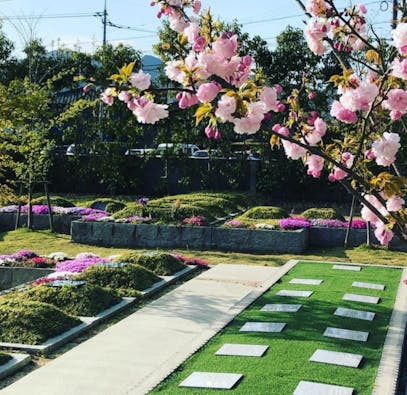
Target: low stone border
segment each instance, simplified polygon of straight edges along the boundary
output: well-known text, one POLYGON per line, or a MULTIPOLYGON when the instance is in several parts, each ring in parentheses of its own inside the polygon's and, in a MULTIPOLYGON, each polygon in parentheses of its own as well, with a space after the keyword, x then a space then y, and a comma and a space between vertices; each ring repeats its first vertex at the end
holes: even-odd
MULTIPOLYGON (((71 222, 77 220, 81 218, 81 216, 69 215, 61 215, 53 214, 53 230, 58 233, 70 234, 71 222)), ((0 232, 15 230, 15 226, 17 213, 0 213, 0 232)), ((38 214, 33 214, 33 229, 38 230, 44 230, 50 228, 49 220, 49 216, 45 214, 42 215, 38 214)), ((19 227, 27 227, 27 214, 20 214, 19 227)))
POLYGON ((289 253, 298 254, 304 252, 308 246, 308 229, 303 229, 292 231, 242 229, 238 228, 233 229, 218 227, 183 226, 113 223, 73 221, 71 231, 72 238, 74 242, 87 244, 131 248, 188 248, 202 250, 221 250, 254 253, 289 253))
MULTIPOLYGON (((312 227, 309 230, 309 245, 319 247, 331 247, 344 246, 347 228, 312 227)), ((348 244, 350 246, 358 246, 367 243, 367 229, 351 229, 350 236, 348 244)), ((375 242, 376 240, 373 231, 371 231, 371 240, 375 242)))
POLYGON ((407 286, 402 282, 407 276, 407 269, 404 269, 401 278, 389 326, 384 345, 378 372, 372 394, 375 395, 394 395, 396 392, 405 335, 407 320, 407 286))
POLYGON ((2 290, 7 290, 14 287, 30 282, 54 272, 54 269, 38 268, 11 267, 6 266, 0 266, 0 295, 2 290))
POLYGON ((9 355, 13 358, 1 366, 0 364, 0 380, 14 373, 29 363, 31 358, 30 356, 26 354, 17 353, 13 353, 9 355))

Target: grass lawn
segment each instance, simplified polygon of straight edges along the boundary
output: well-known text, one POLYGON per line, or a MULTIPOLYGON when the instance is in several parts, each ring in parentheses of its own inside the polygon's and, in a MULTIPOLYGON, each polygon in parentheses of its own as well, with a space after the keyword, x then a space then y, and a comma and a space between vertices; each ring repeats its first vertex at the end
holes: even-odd
POLYGON ((354 388, 358 395, 371 395, 381 355, 383 345, 401 273, 400 269, 377 267, 362 267, 362 272, 333 270, 332 265, 315 263, 299 263, 273 287, 247 309, 238 316, 205 346, 188 360, 173 374, 156 388, 152 393, 179 394, 202 394, 224 393, 222 391, 186 388, 179 388, 178 384, 195 371, 210 372, 240 373, 245 376, 231 393, 244 395, 251 394, 292 394, 300 380, 304 380, 344 386, 354 388), (359 369, 312 362, 307 361, 318 348, 328 350, 346 352, 364 355, 364 361, 359 369), (263 357, 216 356, 215 352, 225 343, 235 343, 268 345, 269 349, 263 357), (321 336, 327 326, 371 332, 366 343, 355 341, 330 338, 321 336), (288 326, 280 333, 238 332, 246 321, 286 322, 288 326), (373 322, 336 316, 332 314, 338 306, 375 312, 376 316, 373 322), (304 306, 296 313, 260 312, 261 307, 268 303, 295 303, 304 306), (381 300, 378 305, 341 301, 345 292, 376 296, 380 296, 381 300), (311 290, 315 293, 309 298, 298 298, 275 296, 280 289, 311 290), (384 291, 356 288, 351 286, 353 281, 373 282, 387 285, 384 291), (311 278, 325 280, 318 286, 288 284, 291 278, 311 278))
MULTIPOLYGON (((407 266, 407 253, 391 251, 384 248, 376 247, 369 248, 365 246, 346 249, 341 247, 325 249, 311 250, 301 255, 283 254, 270 254, 260 255, 228 252, 210 251, 198 251, 177 249, 176 251, 184 255, 202 258, 213 264, 223 263, 228 264, 241 264, 273 266, 279 266, 291 259, 301 259, 321 261, 352 262, 369 264, 373 263, 377 264, 407 266)), ((142 249, 109 248, 73 243, 68 235, 58 234, 47 231, 32 231, 24 228, 13 231, 0 233, 0 254, 13 253, 23 249, 29 249, 41 254, 48 254, 53 252, 62 251, 72 256, 80 252, 92 252, 103 257, 115 254, 123 254, 136 251, 147 251, 142 249)))

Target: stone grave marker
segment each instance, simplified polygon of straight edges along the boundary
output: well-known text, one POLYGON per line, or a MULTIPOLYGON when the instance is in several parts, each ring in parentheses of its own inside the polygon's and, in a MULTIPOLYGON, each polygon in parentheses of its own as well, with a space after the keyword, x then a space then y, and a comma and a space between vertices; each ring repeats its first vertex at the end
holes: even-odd
POLYGON ((369 334, 369 332, 351 330, 339 328, 327 327, 323 335, 323 336, 343 339, 347 340, 351 340, 365 342, 367 341, 369 334))
POLYGON ((295 312, 299 311, 302 306, 301 304, 265 304, 260 311, 273 312, 295 312))
POLYGON ((292 395, 353 395, 353 388, 334 385, 331 385, 313 382, 305 381, 300 381, 300 382, 292 395))
POLYGON ((385 289, 385 285, 381 284, 372 283, 364 282, 353 282, 352 285, 352 287, 357 287, 362 288, 379 290, 383 291, 385 289))
POLYGON ((335 265, 334 264, 333 269, 338 270, 358 271, 361 271, 361 267, 360 266, 344 265, 335 265))
POLYGON ((240 331, 245 332, 281 332, 284 328, 286 325, 286 323, 270 322, 246 322, 240 329, 240 331))
POLYGON ((275 295, 279 296, 298 297, 310 297, 313 293, 313 291, 294 290, 281 290, 275 295))
POLYGON ((323 281, 324 280, 316 279, 310 279, 294 278, 288 283, 294 284, 311 285, 320 285, 323 281))
POLYGON ((361 355, 349 353, 332 351, 317 349, 314 353, 309 360, 313 362, 318 362, 342 366, 357 368, 360 364, 364 356, 361 355))
POLYGON ((340 307, 339 307, 335 310, 334 315, 345 317, 359 319, 371 321, 374 319, 376 313, 367 311, 351 309, 340 307))
POLYGON ((246 356, 261 357, 265 353, 269 346, 262 345, 240 344, 230 344, 226 343, 221 348, 216 351, 215 355, 234 356, 246 356))
POLYGON ((379 303, 380 299, 379 297, 370 296, 357 294, 348 293, 344 295, 342 299, 348 301, 362 302, 363 303, 375 304, 379 303))
POLYGON ((218 389, 230 389, 234 387, 237 383, 243 376, 242 374, 224 373, 200 372, 194 372, 178 385, 181 387, 205 388, 218 389))

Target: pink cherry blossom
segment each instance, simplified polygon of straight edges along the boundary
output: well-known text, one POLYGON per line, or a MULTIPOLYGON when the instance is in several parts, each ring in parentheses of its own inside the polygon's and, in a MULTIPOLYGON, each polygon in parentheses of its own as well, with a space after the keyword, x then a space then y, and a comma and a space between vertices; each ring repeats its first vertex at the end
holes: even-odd
POLYGON ((391 35, 393 40, 392 45, 398 49, 400 54, 405 55, 407 52, 407 23, 399 23, 396 28, 391 31, 391 35))
POLYGON ((317 95, 315 91, 314 93, 313 91, 309 93, 308 96, 309 100, 311 100, 311 101, 315 99, 317 95))
POLYGON ((309 156, 308 157, 306 163, 308 167, 307 175, 311 175, 315 178, 319 178, 321 174, 321 172, 324 166, 324 159, 319 156, 313 154, 309 156))
POLYGON ((217 117, 222 121, 220 122, 232 121, 233 118, 232 115, 236 110, 236 102, 235 98, 224 94, 218 102, 218 106, 215 112, 216 117, 217 117))
POLYGON ((173 8, 173 11, 168 15, 168 19, 170 26, 171 29, 181 34, 188 25, 188 22, 185 21, 182 14, 178 11, 175 11, 173 8))
POLYGON ((145 73, 141 70, 140 70, 136 73, 132 73, 129 79, 130 84, 134 87, 140 90, 145 90, 149 88, 151 84, 151 77, 150 75, 145 73))
POLYGON ((192 106, 198 103, 198 99, 197 95, 192 93, 186 92, 180 92, 176 95, 177 101, 178 99, 178 104, 181 109, 184 109, 192 106))
POLYGON ((276 111, 277 109, 277 93, 275 88, 269 87, 264 87, 261 93, 260 97, 260 101, 264 103, 267 112, 268 111, 276 111))
POLYGON ((407 80, 407 59, 404 59, 400 60, 399 58, 395 58, 392 63, 392 72, 391 74, 395 77, 400 78, 404 80, 407 80))
POLYGON ((221 85, 219 83, 215 82, 211 82, 209 83, 205 83, 199 86, 199 87, 196 94, 197 97, 200 102, 209 102, 213 101, 221 89, 221 85))
POLYGON ((328 29, 326 23, 310 19, 307 24, 306 29, 305 27, 304 33, 309 49, 316 55, 320 55, 324 54, 327 50, 323 43, 323 39, 327 36, 328 29))
POLYGON ((362 14, 366 14, 367 12, 366 6, 363 4, 359 4, 358 6, 360 11, 362 14))
POLYGON ((200 12, 201 6, 201 1, 199 0, 193 0, 192 3, 193 12, 197 14, 200 12))
POLYGON ((211 126, 208 125, 205 129, 205 133, 206 135, 209 139, 214 138, 216 133, 216 129, 211 126))
POLYGON ((110 106, 112 106, 114 102, 113 93, 116 91, 112 88, 108 88, 104 90, 101 95, 101 100, 106 104, 110 106))
POLYGON ((393 195, 388 199, 386 203, 386 207, 387 211, 397 211, 401 210, 404 204, 405 204, 405 200, 399 196, 393 195))
POLYGON ((300 159, 306 155, 307 150, 299 145, 286 140, 282 140, 283 147, 287 158, 292 158, 290 159, 296 160, 300 159))
POLYGON ((185 73, 182 69, 182 65, 183 65, 181 61, 168 61, 165 66, 164 69, 165 73, 170 80, 175 81, 181 84, 183 84, 185 77, 186 79, 186 75, 185 73))
POLYGON ((340 102, 343 107, 351 111, 356 111, 358 110, 367 111, 379 93, 377 85, 368 81, 362 81, 357 88, 353 89, 351 88, 346 90, 340 98, 340 102))
MULTIPOLYGON (((335 165, 331 173, 328 177, 329 181, 333 182, 342 180, 343 179, 348 176, 348 173, 344 170, 336 166, 335 165)), ((341 164, 350 169, 353 164, 354 159, 354 155, 348 152, 344 152, 341 156, 341 164)))
POLYGON ((200 52, 204 50, 205 49, 206 41, 204 37, 202 36, 197 36, 192 47, 193 51, 200 52))
POLYGON ((184 30, 184 35, 186 36, 189 43, 194 43, 195 41, 198 37, 200 32, 200 28, 198 23, 196 22, 191 22, 184 30))
POLYGON ((380 221, 376 223, 376 228, 374 233, 376 237, 379 241, 381 245, 388 245, 392 238, 393 238, 394 234, 392 230, 386 227, 386 225, 382 222, 380 221))
POLYGON ((158 104, 150 101, 143 95, 138 101, 136 107, 133 111, 133 114, 137 117, 138 121, 142 123, 153 124, 162 119, 168 117, 168 105, 158 104))
POLYGON ((131 100, 132 96, 128 91, 122 91, 118 94, 118 98, 119 100, 124 102, 125 103, 129 102, 131 100))
POLYGON ((221 59, 228 59, 236 55, 237 47, 237 35, 230 33, 222 33, 218 39, 212 44, 212 48, 213 54, 221 59))
POLYGON ((328 7, 324 0, 308 0, 306 6, 306 11, 316 17, 325 15, 326 11, 327 11, 328 7))
POLYGON ((376 163, 381 166, 388 166, 393 163, 394 163, 397 152, 400 147, 400 136, 396 133, 384 132, 382 137, 379 139, 374 141, 372 145, 372 151, 376 157, 376 163))
POLYGON ((336 118, 340 121, 346 123, 352 123, 357 122, 358 119, 356 113, 345 108, 342 105, 339 101, 334 101, 332 104, 331 110, 330 112, 331 116, 335 117, 336 118))
POLYGON ((392 89, 388 92, 387 96, 387 100, 384 100, 382 103, 383 108, 384 108, 394 111, 392 110, 398 111, 404 114, 407 110, 407 92, 401 89, 392 89))
MULTIPOLYGON (((367 222, 372 222, 370 223, 376 224, 379 220, 379 219, 376 214, 367 207, 368 206, 362 205, 361 213, 361 217, 367 222)), ((365 195, 364 197, 366 201, 368 201, 372 206, 376 208, 380 211, 383 207, 382 205, 376 197, 372 195, 365 195)))
POLYGON ((239 118, 235 118, 231 121, 235 124, 234 131, 239 134, 254 134, 260 129, 261 123, 264 117, 264 114, 266 111, 264 104, 261 102, 253 102, 248 104, 248 111, 246 117, 239 118))

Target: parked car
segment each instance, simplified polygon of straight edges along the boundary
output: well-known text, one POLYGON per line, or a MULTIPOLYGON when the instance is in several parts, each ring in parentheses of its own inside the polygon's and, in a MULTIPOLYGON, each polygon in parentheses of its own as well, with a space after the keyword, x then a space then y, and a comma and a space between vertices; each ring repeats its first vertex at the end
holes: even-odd
POLYGON ((209 159, 209 152, 206 150, 198 150, 194 152, 190 157, 194 159, 209 159))
POLYGON ((143 156, 154 153, 155 150, 151 148, 132 148, 126 150, 125 155, 138 156, 143 156))
POLYGON ((179 153, 185 154, 189 156, 192 156, 194 152, 195 152, 201 149, 200 148, 194 144, 179 143, 160 143, 157 147, 156 152, 158 157, 162 156, 165 152, 169 151, 175 154, 181 154, 179 153))

